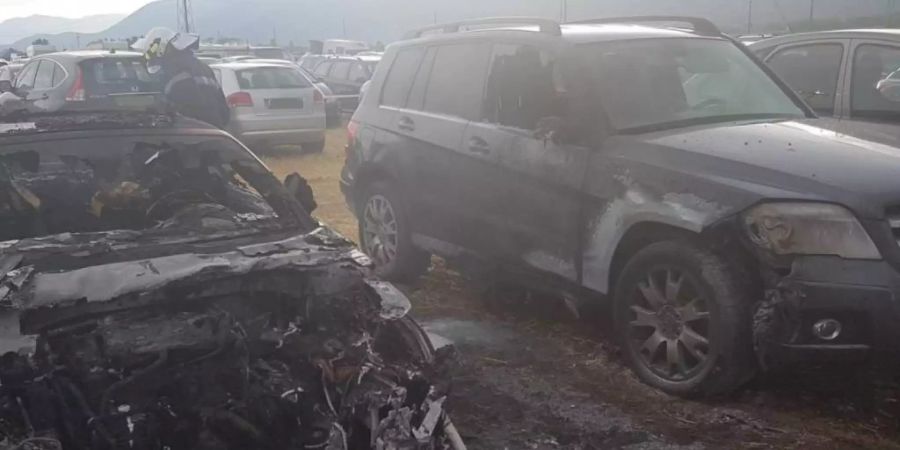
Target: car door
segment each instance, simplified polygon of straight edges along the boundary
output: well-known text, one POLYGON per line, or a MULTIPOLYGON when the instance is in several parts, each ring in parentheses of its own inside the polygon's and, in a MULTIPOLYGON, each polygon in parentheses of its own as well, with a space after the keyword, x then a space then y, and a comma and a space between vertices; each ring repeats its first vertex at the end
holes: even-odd
POLYGON ((845 82, 843 69, 848 59, 849 39, 822 39, 819 40, 785 44, 776 48, 764 61, 802 98, 820 115, 841 117, 845 82))
POLYGON ((845 116, 855 120, 900 123, 900 45, 886 41, 863 39, 853 39, 851 45, 851 55, 848 59, 846 74, 848 81, 843 105, 845 116))
POLYGON ((576 259, 578 253, 581 194, 589 153, 586 146, 578 145, 564 136, 550 136, 548 127, 557 127, 570 122, 567 91, 555 49, 533 42, 505 42, 494 44, 487 83, 482 119, 469 125, 463 139, 463 148, 470 150, 486 145, 493 160, 483 165, 490 194, 479 213, 488 246, 492 252, 507 261, 523 265, 575 281, 578 277, 576 259))
MULTIPOLYGON (((494 194, 489 189, 482 163, 497 157, 489 147, 477 152, 461 144, 470 120, 479 118, 490 49, 489 43, 467 41, 450 43, 430 47, 425 54, 408 93, 408 99, 404 107, 395 109, 390 128, 401 142, 397 142, 400 151, 411 156, 414 174, 409 177, 407 191, 413 214, 414 227, 419 231, 413 240, 420 246, 431 248, 437 243, 447 243, 478 250, 478 241, 483 238, 479 226, 482 222, 479 211, 483 211, 484 202, 494 194)), ((382 103, 390 86, 388 82, 382 93, 382 103)))

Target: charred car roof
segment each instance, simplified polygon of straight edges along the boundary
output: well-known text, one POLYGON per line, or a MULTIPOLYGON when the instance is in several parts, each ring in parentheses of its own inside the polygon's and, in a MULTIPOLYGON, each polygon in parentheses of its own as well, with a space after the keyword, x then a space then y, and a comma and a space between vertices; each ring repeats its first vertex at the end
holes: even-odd
POLYGON ((182 116, 176 116, 152 112, 106 111, 90 112, 62 112, 30 114, 15 114, 5 117, 0 116, 0 140, 24 135, 32 137, 36 134, 112 130, 140 130, 144 131, 159 130, 186 132, 197 134, 225 135, 225 133, 210 125, 200 121, 182 116))

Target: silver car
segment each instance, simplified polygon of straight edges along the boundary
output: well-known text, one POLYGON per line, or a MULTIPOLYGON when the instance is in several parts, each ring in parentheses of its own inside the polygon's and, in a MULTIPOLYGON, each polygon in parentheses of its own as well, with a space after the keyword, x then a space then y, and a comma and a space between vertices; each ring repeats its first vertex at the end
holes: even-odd
POLYGON ((94 109, 149 108, 157 104, 161 89, 160 83, 156 77, 148 73, 141 54, 132 52, 90 51, 73 51, 47 54, 30 59, 16 76, 13 85, 14 93, 30 102, 36 110, 53 111, 64 109, 94 109))
POLYGON ((232 112, 229 131, 248 145, 255 148, 286 144, 301 144, 306 151, 319 152, 324 149, 326 121, 324 96, 300 72, 298 68, 278 63, 235 62, 212 65, 232 112))

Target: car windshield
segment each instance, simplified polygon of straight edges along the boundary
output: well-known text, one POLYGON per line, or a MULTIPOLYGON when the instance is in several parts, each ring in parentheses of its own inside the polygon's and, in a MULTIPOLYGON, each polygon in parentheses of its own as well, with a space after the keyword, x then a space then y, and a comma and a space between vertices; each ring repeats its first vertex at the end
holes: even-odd
POLYGON ((156 92, 161 90, 159 79, 149 73, 143 61, 138 58, 103 58, 84 61, 80 65, 84 75, 85 88, 90 96, 100 96, 121 93, 156 92))
POLYGON ((674 38, 670 39, 649 39, 581 45, 577 50, 576 56, 587 65, 586 72, 614 128, 625 133, 738 120, 805 117, 805 113, 756 63, 728 41, 719 39, 674 38))
POLYGON ((0 232, 0 241, 68 233, 84 233, 117 230, 171 229, 195 233, 213 233, 252 229, 259 226, 276 226, 277 214, 255 187, 259 185, 259 174, 271 174, 253 157, 230 139, 219 137, 118 137, 71 138, 62 145, 56 140, 4 145, 0 153, 0 218, 5 225, 0 232))

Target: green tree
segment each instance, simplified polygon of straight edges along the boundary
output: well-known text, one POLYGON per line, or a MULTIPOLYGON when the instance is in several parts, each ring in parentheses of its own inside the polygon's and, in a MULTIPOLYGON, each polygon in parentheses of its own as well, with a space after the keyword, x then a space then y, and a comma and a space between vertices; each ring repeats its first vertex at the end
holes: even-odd
POLYGON ((50 45, 50 42, 45 38, 38 38, 40 39, 35 39, 32 43, 32 45, 50 45))

